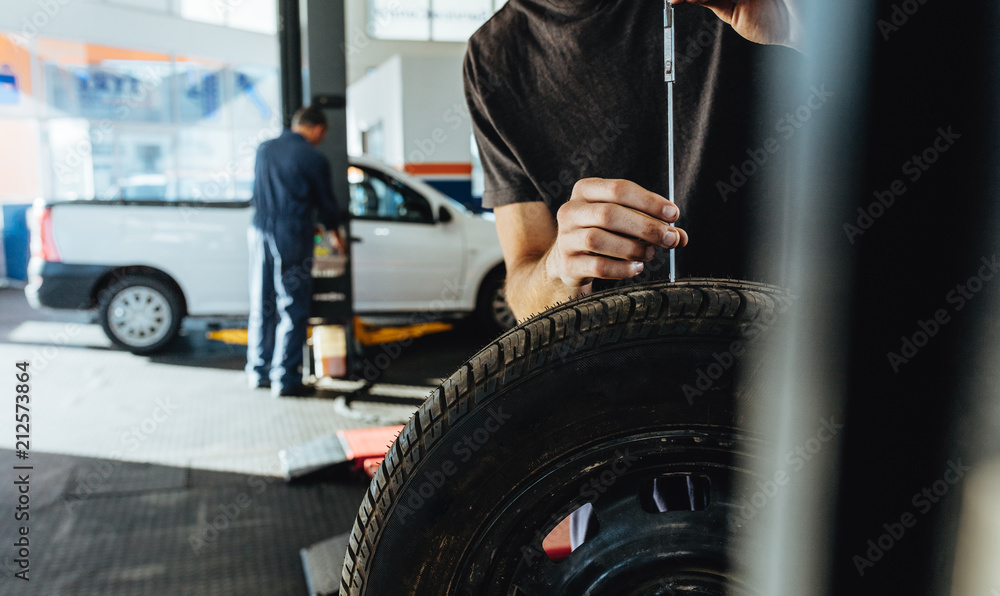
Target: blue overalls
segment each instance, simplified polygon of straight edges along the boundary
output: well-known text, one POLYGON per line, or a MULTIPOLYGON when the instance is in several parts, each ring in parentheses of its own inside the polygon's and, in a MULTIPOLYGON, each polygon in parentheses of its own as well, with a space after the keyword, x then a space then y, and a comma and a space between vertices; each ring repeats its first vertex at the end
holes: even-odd
POLYGON ((271 385, 272 394, 302 384, 301 370, 310 309, 312 282, 311 274, 314 239, 314 218, 318 218, 330 231, 340 226, 337 205, 332 192, 331 169, 328 160, 301 135, 285 130, 278 138, 262 143, 257 152, 252 204, 255 210, 252 226, 249 230, 251 308, 248 333, 247 371, 250 386, 271 385))

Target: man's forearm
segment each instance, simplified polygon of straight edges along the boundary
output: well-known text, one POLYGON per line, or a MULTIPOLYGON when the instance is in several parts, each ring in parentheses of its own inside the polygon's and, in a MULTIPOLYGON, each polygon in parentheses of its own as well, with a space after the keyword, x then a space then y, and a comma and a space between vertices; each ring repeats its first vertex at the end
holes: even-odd
POLYGON ((568 287, 561 279, 552 277, 548 271, 547 262, 551 250, 537 257, 522 259, 518 264, 508 265, 505 293, 508 304, 519 323, 559 302, 563 302, 578 296, 590 294, 592 290, 592 283, 579 287, 568 287))

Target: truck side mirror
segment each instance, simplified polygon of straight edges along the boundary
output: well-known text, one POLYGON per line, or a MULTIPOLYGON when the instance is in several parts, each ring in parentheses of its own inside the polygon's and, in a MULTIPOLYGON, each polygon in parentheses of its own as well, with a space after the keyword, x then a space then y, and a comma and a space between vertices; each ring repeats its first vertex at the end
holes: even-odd
POLYGON ((441 223, 447 223, 452 221, 453 217, 450 211, 445 206, 440 206, 438 212, 438 221, 441 223))

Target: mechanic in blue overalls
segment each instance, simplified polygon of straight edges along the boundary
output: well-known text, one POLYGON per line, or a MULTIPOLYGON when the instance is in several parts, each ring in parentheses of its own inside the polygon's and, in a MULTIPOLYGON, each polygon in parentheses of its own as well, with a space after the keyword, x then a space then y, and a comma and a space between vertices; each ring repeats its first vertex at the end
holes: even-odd
POLYGON ((294 114, 291 127, 275 139, 262 143, 257 151, 252 205, 256 211, 248 235, 251 263, 250 278, 251 307, 248 334, 247 371, 250 388, 269 388, 274 396, 303 396, 312 393, 302 382, 303 347, 305 343, 310 310, 312 282, 311 270, 316 220, 325 226, 335 247, 344 247, 339 231, 340 217, 332 188, 331 165, 317 148, 327 134, 327 121, 322 111, 314 107, 303 107, 294 114))

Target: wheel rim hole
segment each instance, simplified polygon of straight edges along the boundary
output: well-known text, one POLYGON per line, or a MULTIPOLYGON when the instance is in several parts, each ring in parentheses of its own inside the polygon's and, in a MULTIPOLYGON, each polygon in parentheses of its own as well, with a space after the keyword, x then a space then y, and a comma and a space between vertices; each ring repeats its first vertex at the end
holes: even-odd
POLYGON ((542 548, 551 562, 558 563, 568 557, 574 547, 578 548, 585 542, 597 535, 599 528, 599 523, 591 503, 585 503, 568 514, 546 535, 542 542, 542 548))
POLYGON ((711 501, 711 482, 707 476, 692 474, 670 474, 647 479, 639 484, 639 499, 642 509, 649 513, 661 513, 677 511, 701 511, 707 508, 711 501))

